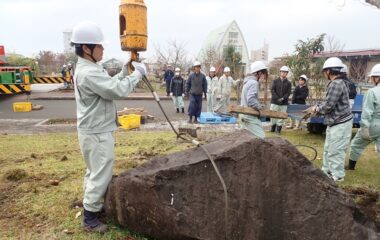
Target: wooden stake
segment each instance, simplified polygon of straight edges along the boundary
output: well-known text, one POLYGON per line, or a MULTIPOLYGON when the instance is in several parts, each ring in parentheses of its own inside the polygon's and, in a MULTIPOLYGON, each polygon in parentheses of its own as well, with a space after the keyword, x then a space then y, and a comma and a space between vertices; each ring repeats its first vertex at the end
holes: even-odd
POLYGON ((235 105, 229 105, 227 111, 231 113, 238 113, 256 116, 259 117, 266 117, 282 119, 286 119, 288 118, 288 114, 283 112, 274 111, 265 109, 258 111, 250 107, 246 107, 235 105))

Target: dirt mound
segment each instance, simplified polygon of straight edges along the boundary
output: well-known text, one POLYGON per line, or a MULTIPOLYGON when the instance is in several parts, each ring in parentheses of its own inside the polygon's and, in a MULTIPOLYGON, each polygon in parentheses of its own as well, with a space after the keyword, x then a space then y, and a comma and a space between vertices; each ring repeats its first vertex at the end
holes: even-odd
POLYGON ((162 157, 157 158, 139 167, 127 171, 112 180, 106 196, 105 208, 107 215, 129 229, 157 239, 176 239, 180 240, 193 239, 232 239, 236 240, 269 239, 330 239, 379 239, 374 223, 363 215, 349 195, 339 188, 287 141, 277 138, 261 140, 254 137, 248 132, 243 130, 220 138, 205 146, 214 158, 228 189, 228 224, 226 230, 224 214, 225 205, 222 186, 209 160, 201 149, 193 149, 162 157))

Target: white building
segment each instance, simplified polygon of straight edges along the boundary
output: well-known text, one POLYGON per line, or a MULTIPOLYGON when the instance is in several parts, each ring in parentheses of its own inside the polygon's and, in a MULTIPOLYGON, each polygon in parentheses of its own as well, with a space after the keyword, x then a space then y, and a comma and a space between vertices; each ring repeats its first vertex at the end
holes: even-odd
POLYGON ((264 42, 264 46, 261 48, 256 50, 252 50, 251 53, 251 62, 258 61, 263 61, 268 62, 269 46, 268 44, 264 42))
POLYGON ((63 31, 63 39, 64 53, 74 52, 74 48, 70 45, 71 41, 72 31, 71 29, 65 29, 67 30, 63 31))
MULTIPOLYGON (((241 53, 242 59, 242 63, 246 66, 250 65, 249 64, 249 52, 243 35, 236 21, 235 20, 225 25, 210 32, 208 36, 204 42, 201 50, 198 56, 198 58, 201 62, 205 63, 206 66, 210 64, 216 64, 213 62, 214 58, 219 59, 223 59, 223 53, 227 48, 229 46, 234 46, 237 52, 241 53), (218 56, 214 56, 210 57, 210 51, 215 51, 218 56), (211 63, 207 63, 208 60, 211 63)), ((243 71, 245 72, 245 67, 244 67, 243 71)))

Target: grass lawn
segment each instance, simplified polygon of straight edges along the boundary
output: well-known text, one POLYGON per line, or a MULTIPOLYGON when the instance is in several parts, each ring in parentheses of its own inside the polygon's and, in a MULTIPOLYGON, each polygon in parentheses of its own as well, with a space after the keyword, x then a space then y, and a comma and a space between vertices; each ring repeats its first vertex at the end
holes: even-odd
MULTIPOLYGON (((82 179, 85 168, 79 149, 76 133, 64 133, 62 134, 25 135, 4 135, 0 136, 0 202, 1 206, 0 219, 0 239, 124 239, 147 239, 122 229, 110 222, 111 231, 103 235, 83 233, 80 226, 82 216, 75 217, 82 209, 73 207, 74 203, 82 200, 82 179), (52 185, 52 180, 60 181, 58 186, 52 185)), ((175 136, 170 132, 140 132, 131 131, 116 133, 116 160, 114 169, 115 175, 126 169, 140 165, 152 156, 170 153, 192 147, 187 144, 176 142, 175 136)), ((344 182, 339 185, 343 187, 366 187, 378 192, 380 188, 380 177, 378 173, 380 162, 374 150, 374 146, 370 145, 365 151, 357 166, 357 170, 353 172, 348 172, 344 182)), ((321 165, 324 137, 310 134, 305 131, 284 131, 282 136, 294 144, 303 144, 312 146, 318 150, 318 159, 314 161, 317 166, 321 165)), ((309 149, 300 147, 300 151, 311 159, 313 153, 309 149)), ((360 203, 360 198, 355 200, 360 203)))

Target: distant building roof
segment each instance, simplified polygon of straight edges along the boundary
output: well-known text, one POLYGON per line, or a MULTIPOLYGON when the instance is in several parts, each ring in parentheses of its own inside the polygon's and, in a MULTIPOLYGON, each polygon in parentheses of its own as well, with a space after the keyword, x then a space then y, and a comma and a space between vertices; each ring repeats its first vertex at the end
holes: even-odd
POLYGON ((339 51, 327 51, 314 54, 314 57, 347 57, 366 56, 380 56, 380 49, 360 49, 362 50, 357 50, 339 51))

